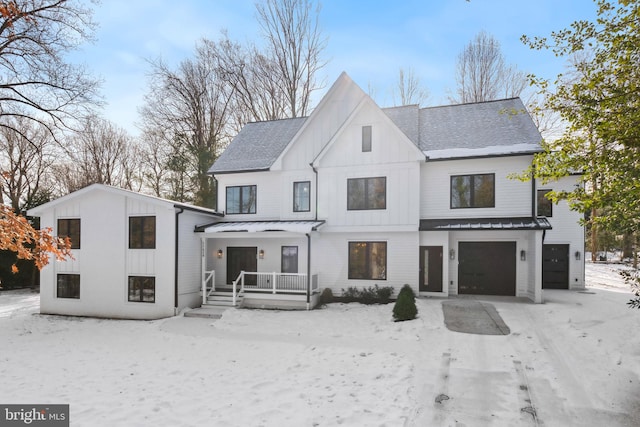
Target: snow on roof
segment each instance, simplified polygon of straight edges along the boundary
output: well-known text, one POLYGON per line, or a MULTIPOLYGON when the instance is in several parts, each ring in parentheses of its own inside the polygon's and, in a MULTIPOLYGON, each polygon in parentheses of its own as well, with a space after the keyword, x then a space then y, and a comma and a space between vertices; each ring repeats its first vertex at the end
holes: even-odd
POLYGON ((222 222, 207 226, 200 227, 196 230, 206 233, 237 232, 247 232, 251 233, 260 232, 288 232, 292 233, 305 234, 315 230, 325 222, 323 221, 241 221, 237 222, 222 222))
POLYGON ((538 144, 517 144, 513 145, 498 145, 479 148, 454 148, 423 151, 429 160, 440 160, 458 158, 483 157, 490 156, 500 156, 537 153, 541 151, 541 146, 538 144))

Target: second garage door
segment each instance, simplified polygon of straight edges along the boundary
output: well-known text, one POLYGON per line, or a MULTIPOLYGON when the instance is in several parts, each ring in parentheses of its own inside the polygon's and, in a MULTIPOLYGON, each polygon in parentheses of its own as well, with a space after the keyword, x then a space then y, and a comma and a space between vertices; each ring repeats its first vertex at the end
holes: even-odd
POLYGON ((459 257, 458 275, 459 282, 458 293, 463 294, 505 295, 514 296, 516 287, 516 242, 460 242, 458 247, 459 257))

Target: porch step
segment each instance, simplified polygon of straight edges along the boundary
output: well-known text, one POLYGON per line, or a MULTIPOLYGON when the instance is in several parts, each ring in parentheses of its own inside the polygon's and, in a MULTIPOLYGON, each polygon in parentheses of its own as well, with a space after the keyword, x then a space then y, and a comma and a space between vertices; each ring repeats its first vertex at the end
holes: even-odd
MULTIPOLYGON (((207 297, 207 303, 203 305, 212 306, 216 306, 229 307, 233 305, 233 298, 230 292, 221 292, 215 291, 207 297)), ((243 296, 239 294, 236 298, 236 304, 237 306, 241 305, 243 296)))

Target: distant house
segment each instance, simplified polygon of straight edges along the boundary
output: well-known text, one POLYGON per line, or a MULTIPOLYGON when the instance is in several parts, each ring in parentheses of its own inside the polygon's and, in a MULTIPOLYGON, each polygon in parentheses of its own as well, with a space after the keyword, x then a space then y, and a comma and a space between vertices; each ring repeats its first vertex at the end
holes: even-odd
POLYGON ((487 294, 526 297, 536 302, 543 302, 543 288, 584 288, 583 230, 578 222, 579 216, 564 204, 552 205, 544 196, 551 189, 570 188, 578 183, 576 176, 548 185, 511 179, 509 175, 523 172, 531 164, 534 153, 541 151, 541 135, 518 98, 480 103, 424 108, 415 105, 382 109, 343 72, 309 117, 247 124, 209 170, 218 182, 218 207, 226 214, 223 221, 200 229, 206 249, 203 263, 215 278, 215 289, 224 289, 243 276, 245 304, 254 306, 314 304, 313 296, 319 289, 330 288, 337 294, 348 287, 391 286, 398 290, 407 282, 421 295, 487 294), (307 289, 311 295, 296 295, 296 289, 307 289))
POLYGON ((71 237, 74 259, 61 262, 54 261, 42 270, 40 279, 41 313, 117 318, 152 319, 173 316, 183 308, 200 306, 201 300, 200 238, 192 232, 196 225, 212 221, 219 216, 215 211, 144 195, 104 185, 95 184, 30 210, 28 215, 40 217, 42 227, 51 227, 56 235, 71 237))
POLYGON ((541 136, 519 98, 421 109, 415 105, 382 109, 343 72, 309 117, 247 124, 209 170, 218 182, 218 212, 98 185, 92 186, 29 211, 60 235, 70 235, 78 245, 72 261, 55 262, 43 270, 41 280, 41 312, 48 313, 135 318, 169 317, 183 308, 207 304, 228 304, 252 307, 312 308, 325 287, 337 294, 350 287, 390 286, 397 290, 409 283, 421 297, 472 294, 517 296, 543 303, 545 288, 579 289, 584 287, 584 232, 577 215, 564 203, 553 206, 545 196, 549 190, 570 189, 579 183, 578 177, 569 177, 547 186, 509 178, 526 170, 541 147, 541 136))

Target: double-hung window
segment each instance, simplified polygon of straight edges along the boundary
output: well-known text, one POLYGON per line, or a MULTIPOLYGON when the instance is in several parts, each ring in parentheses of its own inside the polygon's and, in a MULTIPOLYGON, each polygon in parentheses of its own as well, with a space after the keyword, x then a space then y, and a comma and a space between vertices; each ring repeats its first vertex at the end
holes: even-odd
POLYGON ((370 178, 355 178, 347 180, 347 210, 367 210, 386 209, 386 177, 374 177, 370 178))
POLYGON ((484 208, 495 207, 495 174, 486 174, 464 175, 451 176, 451 208, 484 208))
POLYGON ((226 187, 226 214, 256 214, 256 185, 248 185, 246 186, 236 186, 226 187))

